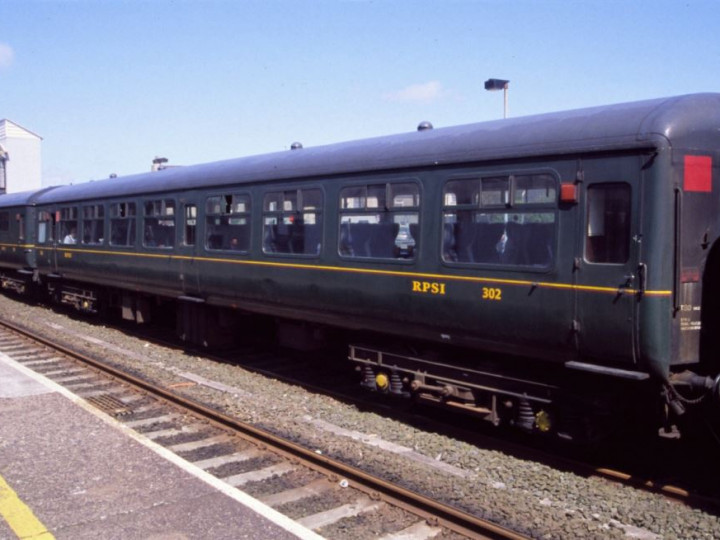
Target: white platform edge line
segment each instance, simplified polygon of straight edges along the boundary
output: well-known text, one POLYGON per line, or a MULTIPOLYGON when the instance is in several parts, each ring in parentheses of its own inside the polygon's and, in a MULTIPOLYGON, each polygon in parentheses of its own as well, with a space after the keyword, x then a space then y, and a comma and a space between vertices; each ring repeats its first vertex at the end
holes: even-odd
POLYGON ((324 538, 242 491, 228 484, 199 468, 156 443, 122 424, 114 418, 90 405, 82 398, 74 394, 63 387, 24 366, 0 351, 0 361, 47 387, 51 390, 60 394, 111 426, 125 434, 185 471, 259 514, 280 527, 302 539, 315 540, 324 540, 324 538))

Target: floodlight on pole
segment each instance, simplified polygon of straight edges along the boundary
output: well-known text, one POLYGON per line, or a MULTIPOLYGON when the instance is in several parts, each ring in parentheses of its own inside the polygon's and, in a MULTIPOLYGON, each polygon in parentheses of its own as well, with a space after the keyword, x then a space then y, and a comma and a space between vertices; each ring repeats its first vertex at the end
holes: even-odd
POLYGON ((508 94, 509 80, 495 79, 488 79, 484 84, 486 90, 490 91, 503 90, 504 98, 504 118, 507 118, 508 104, 508 94))

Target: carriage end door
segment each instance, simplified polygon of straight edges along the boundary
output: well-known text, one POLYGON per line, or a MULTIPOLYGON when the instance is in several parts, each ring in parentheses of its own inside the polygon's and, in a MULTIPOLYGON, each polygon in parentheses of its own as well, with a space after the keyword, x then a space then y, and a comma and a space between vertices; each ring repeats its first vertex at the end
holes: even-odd
MULTIPOLYGON (((580 256, 576 258, 576 319, 574 324, 580 361, 592 363, 631 365, 635 362, 636 316, 637 292, 643 277, 639 275, 638 257, 640 232, 637 213, 639 190, 631 183, 614 180, 602 181, 593 181, 593 177, 604 178, 608 176, 604 168, 594 172, 586 167, 585 216, 580 243, 581 251, 580 256)), ((623 177, 615 174, 614 178, 623 177)))

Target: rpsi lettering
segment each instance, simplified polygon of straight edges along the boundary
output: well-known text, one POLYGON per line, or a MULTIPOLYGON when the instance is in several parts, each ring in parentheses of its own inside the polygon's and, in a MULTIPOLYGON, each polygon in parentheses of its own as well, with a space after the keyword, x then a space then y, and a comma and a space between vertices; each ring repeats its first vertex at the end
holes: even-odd
POLYGON ((412 292, 416 292, 420 293, 436 295, 445 295, 446 291, 446 284, 444 283, 421 281, 417 281, 413 280, 412 283, 412 292))

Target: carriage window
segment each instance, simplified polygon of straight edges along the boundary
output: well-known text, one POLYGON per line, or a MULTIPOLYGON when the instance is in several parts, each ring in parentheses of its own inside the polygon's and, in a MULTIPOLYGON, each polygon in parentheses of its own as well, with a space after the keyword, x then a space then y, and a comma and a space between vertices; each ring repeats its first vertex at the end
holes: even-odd
POLYGON ((104 205, 93 205, 82 207, 83 217, 83 225, 82 243, 98 245, 103 243, 104 235, 104 205))
POLYGON ((485 178, 481 180, 482 191, 481 196, 481 205, 484 207, 491 207, 495 206, 502 207, 509 206, 509 177, 500 177, 498 178, 485 178))
POLYGON ((381 184, 347 187, 340 192, 340 215, 339 252, 341 256, 359 258, 414 259, 419 239, 418 229, 419 223, 420 194, 418 185, 414 183, 386 183, 381 184))
POLYGON ((53 242, 54 238, 54 216, 52 213, 45 211, 40 211, 38 214, 38 242, 40 243, 53 242))
POLYGON ((316 255, 320 253, 322 238, 322 217, 323 195, 321 189, 299 189, 265 194, 263 205, 263 253, 279 253, 309 255, 316 255))
POLYGON ((547 174, 538 174, 536 175, 519 175, 514 178, 515 182, 514 189, 514 205, 550 204, 554 204, 557 199, 557 189, 555 179, 551 176, 547 174))
POLYGON ((456 180, 449 181, 445 186, 444 195, 442 246, 442 257, 445 262, 470 263, 527 267, 541 269, 549 267, 553 264, 557 198, 557 183, 555 178, 548 174, 536 174, 456 180))
POLYGON ((587 191, 587 228, 585 254, 588 262, 621 264, 627 262, 629 257, 631 193, 629 184, 615 183, 590 185, 587 191))
POLYGON ((0 232, 8 232, 9 230, 9 225, 10 221, 9 212, 7 211, 2 211, 4 212, 0 212, 0 232))
POLYGON ((24 240, 25 238, 25 227, 24 223, 25 219, 23 215, 19 213, 16 215, 16 219, 18 223, 18 239, 20 240, 24 240))
POLYGON ((480 184, 479 180, 458 180, 448 182, 445 189, 444 196, 445 206, 453 206, 462 205, 479 206, 479 198, 480 184))
POLYGON ((122 203, 115 203, 110 205, 110 244, 116 246, 122 246, 129 247, 135 245, 135 227, 136 207, 135 203, 120 202, 122 203))
POLYGON ((62 241, 63 244, 77 244, 78 211, 77 207, 61 207, 59 211, 56 214, 56 220, 58 224, 59 230, 58 238, 62 241))
POLYGON ((250 246, 250 225, 251 221, 250 208, 250 199, 249 195, 231 194, 209 197, 206 203, 206 248, 211 249, 235 251, 241 253, 248 253, 250 246))
POLYGON ((196 241, 197 215, 197 206, 193 204, 185 204, 185 222, 183 242, 185 246, 194 246, 196 241))
POLYGON ((174 247, 175 239, 175 201, 168 199, 162 199, 158 200, 145 201, 144 206, 144 224, 143 245, 147 247, 166 248, 170 248, 174 247))

